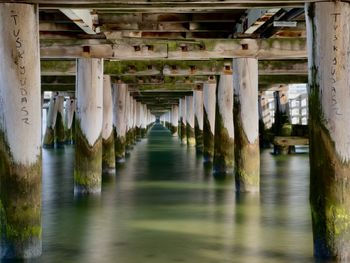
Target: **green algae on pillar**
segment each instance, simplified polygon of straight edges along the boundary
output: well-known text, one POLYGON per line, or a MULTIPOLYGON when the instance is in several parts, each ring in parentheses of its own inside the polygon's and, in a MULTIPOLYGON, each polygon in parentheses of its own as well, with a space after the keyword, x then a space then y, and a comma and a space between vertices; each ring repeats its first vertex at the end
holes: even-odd
POLYGON ((0 3, 0 48, 1 52, 0 75, 0 95, 1 99, 0 108, 0 218, 1 222, 0 229, 0 259, 21 259, 41 256, 42 250, 41 203, 41 108, 39 39, 38 10, 36 6, 27 4, 0 3))
POLYGON ((260 164, 259 133, 258 129, 259 125, 258 94, 258 61, 254 58, 239 58, 233 59, 234 99, 234 119, 235 141, 235 173, 236 191, 241 192, 259 192, 260 164))
POLYGON ((55 126, 55 144, 57 148, 62 148, 65 144, 66 141, 65 136, 65 132, 64 113, 64 96, 60 95, 59 94, 56 98, 57 108, 57 114, 55 126))
POLYGON ((76 128, 76 145, 75 156, 74 179, 74 192, 77 194, 101 193, 102 162, 102 136, 103 104, 103 60, 94 58, 81 58, 77 60, 77 83, 76 87, 77 101, 76 128))
POLYGON ((216 102, 215 128, 214 143, 214 149, 213 170, 214 174, 219 176, 232 175, 234 167, 234 137, 233 114, 233 79, 232 72, 228 71, 221 75, 220 76, 218 83, 216 102))
POLYGON ((215 120, 216 98, 216 80, 214 79, 204 83, 203 89, 203 157, 205 163, 212 163, 214 154, 214 144, 215 124, 215 120))
POLYGON ((76 100, 73 98, 71 98, 66 101, 65 114, 65 133, 66 143, 69 144, 73 144, 74 140, 72 128, 73 128, 73 123, 75 112, 76 104, 76 100))
POLYGON ((179 101, 180 109, 180 135, 181 143, 183 144, 187 144, 186 126, 186 100, 185 98, 181 98, 179 101))
POLYGON ((115 158, 117 163, 121 163, 125 162, 126 142, 126 133, 127 123, 129 119, 127 117, 127 106, 131 106, 126 101, 130 101, 130 97, 127 91, 127 84, 113 84, 113 108, 114 114, 113 121, 113 125, 115 141, 115 158))
POLYGON ((103 75, 103 113, 102 136, 102 171, 104 174, 113 173, 115 172, 115 154, 114 143, 113 120, 113 106, 112 97, 111 80, 109 75, 103 75))
POLYGON ((310 135, 310 201, 313 231, 314 255, 320 259, 332 259, 336 262, 348 262, 350 258, 350 137, 350 98, 349 94, 350 82, 349 76, 350 64, 348 53, 350 49, 350 30, 349 26, 350 4, 346 2, 333 1, 306 4, 305 13, 306 13, 308 49, 309 75, 309 109, 310 115, 309 119, 310 135))
POLYGON ((58 105, 56 101, 57 97, 56 96, 52 96, 49 103, 49 107, 46 120, 46 127, 44 136, 43 141, 43 147, 46 148, 54 148, 55 138, 55 126, 57 114, 58 105))
POLYGON ((194 122, 195 128, 195 134, 196 148, 197 152, 203 152, 203 92, 201 84, 200 86, 196 88, 193 93, 194 101, 194 111, 195 124, 194 122))
POLYGON ((195 146, 196 142, 195 140, 194 123, 194 105, 193 96, 186 96, 186 129, 187 145, 190 146, 195 146))

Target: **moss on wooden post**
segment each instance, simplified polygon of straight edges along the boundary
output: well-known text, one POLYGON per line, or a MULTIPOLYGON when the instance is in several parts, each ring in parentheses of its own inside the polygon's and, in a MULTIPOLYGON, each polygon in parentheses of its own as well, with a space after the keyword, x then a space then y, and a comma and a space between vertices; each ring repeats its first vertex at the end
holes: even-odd
POLYGON ((233 60, 234 82, 234 117, 235 139, 235 173, 236 191, 241 192, 259 192, 260 166, 260 159, 259 138, 258 127, 259 123, 258 112, 258 63, 256 58, 238 58, 233 60))
POLYGON ((25 258, 37 257, 41 255, 42 248, 41 205, 41 109, 40 72, 38 8, 34 5, 6 3, 0 3, 0 48, 1 52, 0 75, 0 94, 1 99, 0 108, 0 261, 15 258, 21 261, 25 258))
POLYGON ((101 184, 102 162, 102 139, 101 135, 97 138, 96 142, 91 146, 86 137, 81 130, 81 126, 79 120, 76 123, 76 143, 75 156, 74 179, 74 190, 76 194, 84 194, 99 193, 101 190, 101 184))
POLYGON ((218 83, 216 102, 215 128, 214 143, 214 153, 213 166, 214 174, 219 175, 217 176, 233 175, 234 163, 234 137, 233 114, 233 82, 232 73, 221 74, 218 83))
POLYGON ((316 258, 332 259, 337 262, 348 262, 350 258, 350 146, 350 101, 349 90, 350 84, 348 73, 350 69, 349 58, 346 54, 350 48, 349 38, 350 34, 348 23, 350 12, 350 4, 343 2, 321 2, 323 3, 306 4, 309 65, 309 102, 310 152, 310 201, 313 231, 314 247, 314 254, 316 258))

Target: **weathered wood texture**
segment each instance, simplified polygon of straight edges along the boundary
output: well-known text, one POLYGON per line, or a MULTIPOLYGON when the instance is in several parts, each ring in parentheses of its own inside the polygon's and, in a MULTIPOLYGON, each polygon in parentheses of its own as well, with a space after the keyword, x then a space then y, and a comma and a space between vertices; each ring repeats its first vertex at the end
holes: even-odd
POLYGON ((314 255, 319 258, 331 258, 339 262, 347 262, 350 258, 350 163, 350 101, 349 90, 350 84, 349 73, 350 69, 349 56, 350 44, 349 40, 350 34, 349 24, 350 6, 349 2, 330 1, 314 4, 306 5, 309 60, 309 69, 310 141, 310 200, 313 230, 314 246, 314 255))

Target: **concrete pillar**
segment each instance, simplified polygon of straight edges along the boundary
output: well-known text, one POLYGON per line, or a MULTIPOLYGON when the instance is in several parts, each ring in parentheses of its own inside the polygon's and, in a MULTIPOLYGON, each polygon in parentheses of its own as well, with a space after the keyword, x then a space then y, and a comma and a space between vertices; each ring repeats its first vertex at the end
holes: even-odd
POLYGON ((39 33, 38 16, 38 10, 35 5, 7 3, 0 3, 0 52, 1 56, 0 69, 0 206, 0 259, 40 257, 42 249, 41 235, 42 231, 41 224, 41 110, 40 75, 39 33))
POLYGON ((214 151, 214 144, 215 124, 215 120, 216 98, 216 81, 214 79, 204 84, 203 89, 203 155, 205 163, 210 163, 213 161, 214 151))
POLYGON ((113 116, 113 104, 111 83, 111 79, 109 75, 103 75, 103 113, 102 136, 102 173, 115 173, 115 151, 114 147, 113 116))
POLYGON ((127 128, 126 126, 125 145, 125 153, 126 153, 132 148, 133 140, 132 132, 133 126, 132 128, 133 122, 133 109, 132 98, 131 98, 129 90, 126 91, 125 106, 126 109, 125 114, 126 122, 127 128))
POLYGON ((260 166, 259 131, 258 89, 258 60, 254 58, 238 58, 233 60, 234 99, 234 116, 235 138, 235 173, 236 191, 243 192, 259 192, 260 166))
POLYGON ((132 111, 132 138, 133 144, 136 144, 137 139, 136 118, 136 113, 137 105, 136 100, 132 98, 132 109, 131 107, 132 111))
POLYGON ((43 140, 43 147, 46 148, 54 148, 55 138, 55 127, 57 115, 58 108, 57 97, 56 95, 52 95, 52 96, 49 103, 49 107, 46 120, 46 128, 43 140))
POLYGON ((309 71, 309 107, 310 116, 309 120, 310 134, 310 202, 312 219, 314 246, 314 255, 318 258, 330 258, 340 262, 348 262, 350 258, 350 133, 350 80, 349 76, 350 68, 350 60, 349 56, 350 44, 349 40, 350 36, 349 18, 350 14, 350 3, 337 1, 331 1, 310 4, 306 4, 308 51, 309 71))
POLYGON ((178 127, 179 109, 178 105, 172 105, 171 114, 171 132, 173 136, 177 136, 178 134, 178 127))
MULTIPOLYGON (((288 91, 288 87, 286 86, 282 86, 281 85, 280 90, 274 92, 275 108, 275 112, 274 119, 275 117, 274 128, 274 132, 276 136, 291 136, 292 134, 292 127, 290 123, 289 116, 289 112, 288 91)), ((274 149, 274 153, 277 154, 288 154, 289 150, 290 147, 286 146, 276 146, 275 144, 274 149)))
POLYGON ((196 148, 197 152, 203 152, 203 89, 201 85, 195 89, 193 93, 194 101, 194 108, 195 128, 195 132, 196 148))
POLYGON ((60 95, 56 96, 57 110, 55 129, 55 144, 57 148, 63 148, 66 141, 65 136, 65 132, 64 113, 64 100, 65 100, 64 96, 60 95))
POLYGON ((228 71, 220 75, 217 91, 216 102, 215 128, 214 143, 214 155, 213 166, 214 174, 220 175, 233 174, 234 162, 234 136, 233 113, 233 80, 232 71, 228 71))
POLYGON ((135 124, 136 140, 138 140, 138 142, 141 138, 141 102, 139 102, 135 100, 135 124))
POLYGON ((140 120, 141 138, 145 138, 146 136, 146 131, 147 133, 146 129, 147 127, 146 122, 147 106, 145 104, 141 104, 141 111, 140 120))
POLYGON ((77 60, 77 76, 76 93, 77 97, 76 132, 76 144, 75 157, 74 178, 75 186, 74 191, 76 194, 95 193, 99 193, 101 189, 102 157, 102 140, 103 102, 103 60, 94 58, 81 58, 77 60))
POLYGON ((181 143, 183 144, 187 144, 186 126, 186 100, 185 98, 181 98, 179 102, 180 104, 180 135, 181 143))
POLYGON ((186 129, 187 145, 190 146, 194 146, 196 143, 195 139, 194 126, 194 105, 193 96, 186 96, 186 129))
POLYGON ((75 112, 76 104, 76 100, 73 98, 71 98, 66 101, 65 112, 65 123, 66 143, 68 144, 72 144, 74 140, 72 129, 72 128, 74 124, 73 123, 75 112))
POLYGON ((130 106, 130 96, 128 95, 127 86, 126 84, 113 84, 113 99, 114 113, 113 124, 114 128, 115 148, 115 156, 117 163, 121 163, 125 162, 126 142, 126 131, 128 119, 126 117, 127 110, 127 106, 131 107, 130 106))

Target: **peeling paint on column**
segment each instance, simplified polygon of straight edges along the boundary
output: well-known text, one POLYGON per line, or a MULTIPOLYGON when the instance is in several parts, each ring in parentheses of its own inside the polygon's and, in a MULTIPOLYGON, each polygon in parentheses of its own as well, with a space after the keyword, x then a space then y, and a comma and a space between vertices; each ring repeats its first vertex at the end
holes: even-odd
POLYGON ((74 190, 76 194, 101 193, 102 155, 102 134, 103 106, 103 59, 82 58, 77 60, 77 88, 76 92, 77 96, 76 127, 76 142, 75 159, 74 178, 75 186, 74 190))
POLYGON ((233 114, 233 78, 232 74, 223 74, 219 76, 216 100, 215 130, 214 141, 214 153, 213 166, 214 174, 220 175, 233 174, 234 164, 234 137, 233 114))
POLYGON ((350 7, 349 3, 336 1, 311 4, 306 4, 308 48, 309 74, 309 101, 310 153, 310 202, 312 219, 314 246, 314 255, 318 258, 325 258, 332 259, 338 262, 346 262, 350 260, 350 254, 349 250, 350 244, 350 161, 350 100, 349 89, 350 83, 349 74, 350 68, 349 59, 350 41, 349 43, 350 30, 349 25, 350 7))
POLYGON ((111 80, 109 75, 103 75, 103 114, 102 137, 102 170, 104 174, 111 173, 115 173, 115 154, 114 143, 113 120, 113 108, 112 95, 111 80))
POLYGON ((204 162, 209 162, 209 163, 213 161, 214 151, 214 144, 215 124, 215 120, 216 98, 216 81, 212 80, 211 82, 204 83, 203 90, 203 115, 204 113, 203 120, 203 152, 204 162))
POLYGON ((259 122, 258 99, 258 61, 254 58, 239 58, 233 60, 234 102, 235 146, 235 173, 236 191, 241 192, 259 192, 260 164, 259 133, 258 128, 259 122))
POLYGON ((125 162, 126 140, 126 130, 127 126, 126 123, 128 120, 126 116, 127 101, 131 101, 127 91, 127 84, 113 84, 113 95, 114 117, 113 122, 115 142, 115 156, 117 163, 121 163, 125 162))
POLYGON ((41 225, 41 106, 39 36, 38 11, 34 5, 22 4, 9 4, 0 3, 0 53, 2 57, 0 65, 0 189, 0 258, 10 259, 15 258, 19 259, 36 257, 41 255, 42 247, 41 234, 42 230, 41 225))

